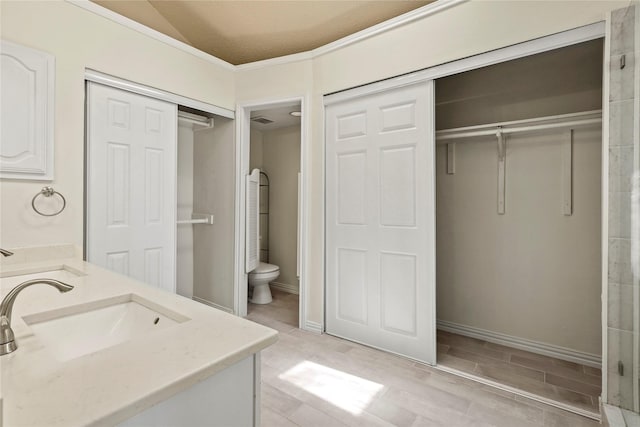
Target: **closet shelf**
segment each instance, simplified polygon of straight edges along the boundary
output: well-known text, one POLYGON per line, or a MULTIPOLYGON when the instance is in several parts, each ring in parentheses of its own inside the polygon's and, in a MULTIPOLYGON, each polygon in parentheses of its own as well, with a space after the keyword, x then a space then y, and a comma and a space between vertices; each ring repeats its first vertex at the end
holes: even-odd
POLYGON ((446 145, 447 166, 446 173, 453 176, 456 172, 455 157, 455 144, 464 142, 459 139, 482 136, 493 136, 497 138, 497 162, 498 168, 497 175, 498 179, 497 198, 497 212, 500 216, 505 214, 506 175, 507 145, 506 134, 542 131, 552 129, 563 131, 563 137, 558 139, 561 145, 561 182, 562 190, 561 211, 564 216, 571 216, 573 212, 573 157, 574 129, 578 127, 601 125, 602 121, 602 110, 591 111, 504 122, 464 127, 439 131, 436 132, 436 140, 438 145, 446 145))
POLYGON ((479 125, 436 131, 436 138, 437 144, 446 144, 458 139, 481 136, 497 136, 498 133, 507 134, 525 132, 532 132, 551 129, 575 128, 580 127, 598 125, 602 122, 602 110, 594 110, 583 112, 542 117, 520 120, 479 125))

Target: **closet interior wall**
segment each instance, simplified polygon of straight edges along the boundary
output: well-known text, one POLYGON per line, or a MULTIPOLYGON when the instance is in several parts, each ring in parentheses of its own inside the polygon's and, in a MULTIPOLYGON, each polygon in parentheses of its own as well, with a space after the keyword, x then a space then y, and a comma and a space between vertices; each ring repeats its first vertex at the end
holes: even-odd
POLYGON ((210 128, 185 120, 178 120, 177 177, 177 293, 188 298, 192 298, 230 311, 233 306, 233 187, 234 135, 233 120, 214 115, 214 127, 210 128), (194 213, 200 219, 204 214, 213 215, 214 219, 213 224, 190 224, 184 222, 191 220, 194 213))
MULTIPOLYGON (((194 157, 193 153, 194 145, 194 135, 193 124, 178 120, 177 167, 177 220, 189 220, 193 212, 194 157)), ((177 248, 176 265, 176 289, 178 294, 189 298, 193 297, 193 260, 194 253, 193 238, 194 226, 187 224, 178 224, 176 239, 177 248)))
MULTIPOLYGON (((487 332, 564 348, 598 358, 601 353, 601 125, 576 128, 573 133, 573 213, 569 216, 563 214, 561 141, 567 137, 567 128, 506 135, 505 214, 498 214, 498 161, 497 138, 493 135, 446 141, 455 143, 455 174, 447 173, 447 145, 439 144, 436 149, 437 315, 439 325, 479 329, 487 332)), ((436 83, 436 126, 438 130, 602 109, 602 39, 584 43, 440 79, 436 83)))
POLYGON ((193 224, 193 298, 197 300, 229 311, 233 311, 234 291, 234 206, 234 168, 235 162, 234 139, 234 120, 214 115, 214 128, 194 131, 193 154, 193 212, 214 215, 213 224, 193 224))

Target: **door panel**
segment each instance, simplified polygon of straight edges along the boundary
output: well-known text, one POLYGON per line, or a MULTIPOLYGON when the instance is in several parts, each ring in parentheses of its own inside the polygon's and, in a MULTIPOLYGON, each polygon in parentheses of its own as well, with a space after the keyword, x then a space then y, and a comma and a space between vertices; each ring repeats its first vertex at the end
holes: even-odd
POLYGON ((327 105, 326 112, 326 329, 329 333, 429 363, 435 364, 435 263, 433 82, 424 82, 327 105))
POLYGON ((176 147, 177 105, 97 84, 89 83, 88 90, 87 199, 87 260, 117 272, 169 291, 175 292, 175 224, 176 147))

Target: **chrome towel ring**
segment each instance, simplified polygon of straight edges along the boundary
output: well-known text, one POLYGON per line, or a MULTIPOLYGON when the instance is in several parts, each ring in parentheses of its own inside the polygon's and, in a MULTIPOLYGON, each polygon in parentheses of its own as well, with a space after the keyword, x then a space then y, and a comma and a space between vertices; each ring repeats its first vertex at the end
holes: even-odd
POLYGON ((32 202, 32 206, 36 213, 43 216, 55 216, 61 213, 65 209, 66 205, 66 200, 64 196, 60 193, 54 190, 52 187, 47 186, 42 188, 42 190, 33 197, 32 202), (53 213, 43 213, 36 207, 35 202, 38 197, 42 195, 45 197, 50 197, 57 194, 61 198, 63 203, 61 208, 57 211, 53 213))

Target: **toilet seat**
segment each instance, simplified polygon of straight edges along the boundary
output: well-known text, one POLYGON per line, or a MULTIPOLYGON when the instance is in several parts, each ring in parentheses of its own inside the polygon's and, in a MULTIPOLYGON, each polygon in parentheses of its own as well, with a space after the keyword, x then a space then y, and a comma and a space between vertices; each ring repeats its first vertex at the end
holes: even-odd
POLYGON ((250 273, 250 274, 254 274, 271 273, 279 270, 279 266, 271 264, 260 262, 256 269, 251 272, 250 273))

